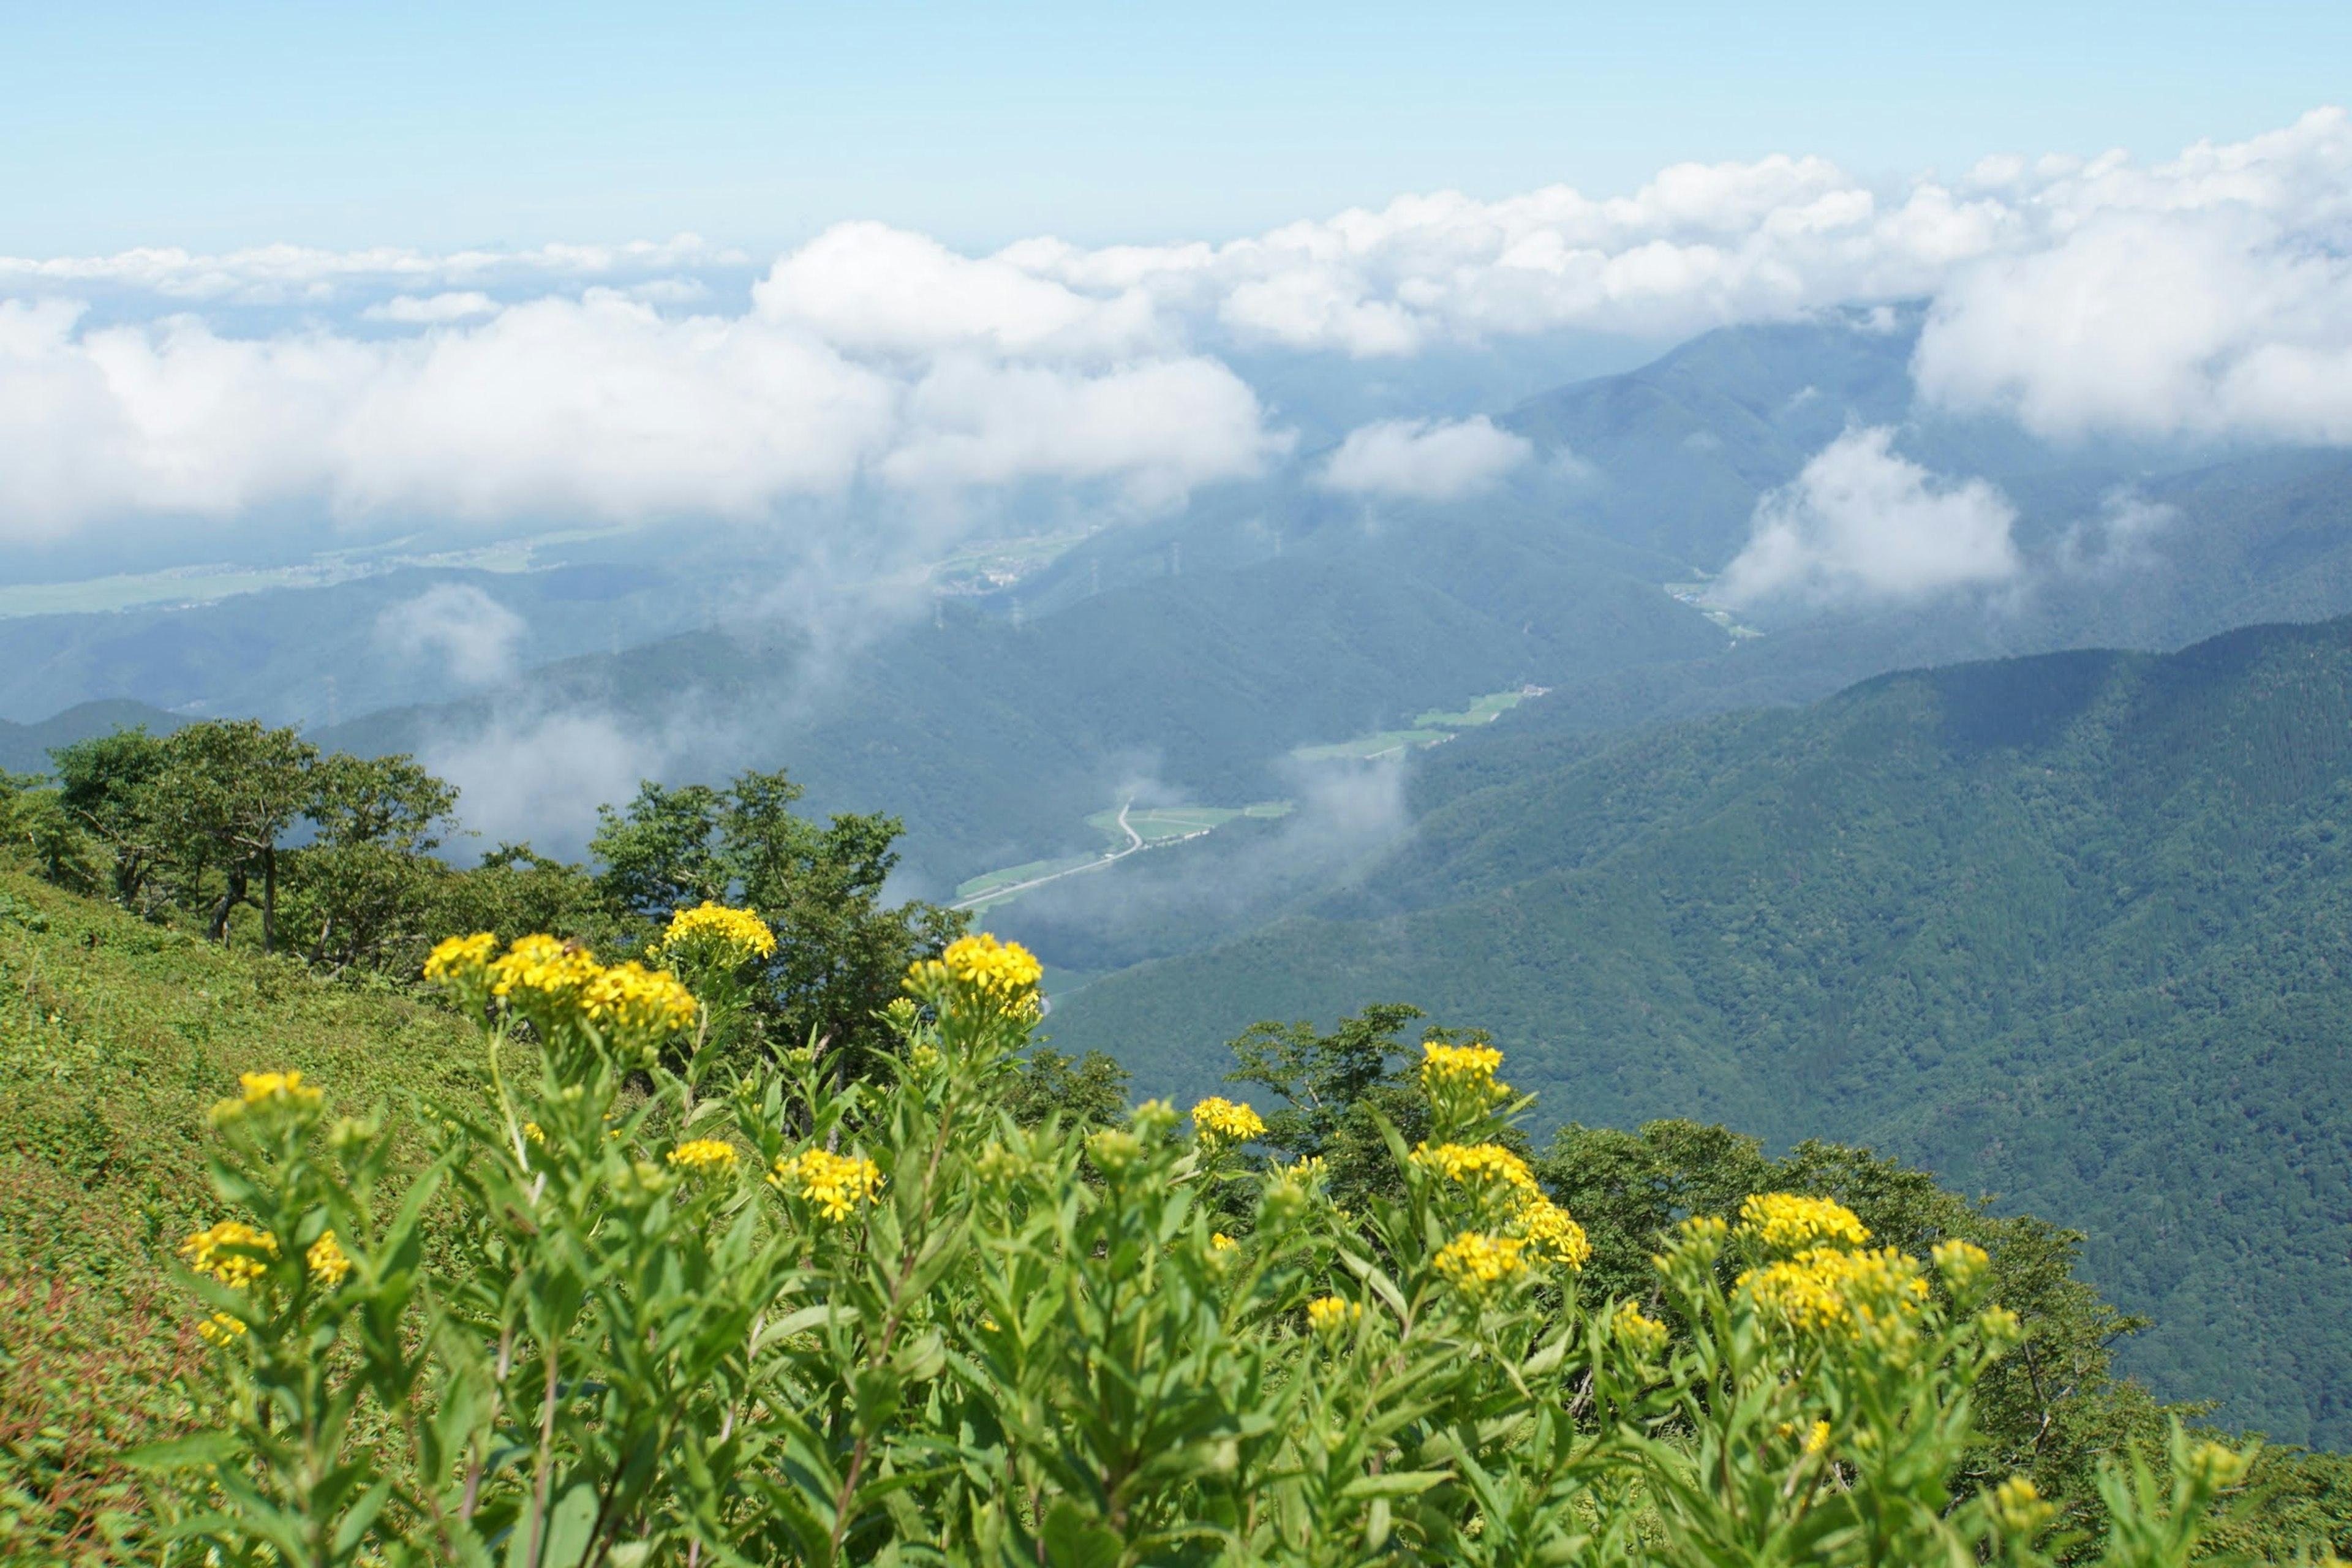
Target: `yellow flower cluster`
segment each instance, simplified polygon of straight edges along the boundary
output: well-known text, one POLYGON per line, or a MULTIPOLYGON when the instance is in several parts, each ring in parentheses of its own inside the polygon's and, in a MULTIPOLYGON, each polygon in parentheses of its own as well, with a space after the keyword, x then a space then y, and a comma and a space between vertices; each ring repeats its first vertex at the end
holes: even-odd
POLYGON ((208 1343, 217 1346, 224 1346, 247 1331, 246 1323, 226 1313, 215 1313, 196 1327, 199 1336, 208 1343))
POLYGON ((1436 1270, 1464 1292, 1475 1295, 1496 1284, 1521 1276, 1526 1270, 1525 1242, 1517 1238, 1467 1231, 1456 1237, 1437 1253, 1432 1262, 1436 1270))
POLYGON ((1216 1232, 1212 1235, 1210 1241, 1213 1250, 1221 1252, 1234 1249, 1237 1245, 1232 1237, 1222 1232, 1216 1232))
POLYGON ((1420 1070, 1424 1089, 1433 1090, 1443 1085, 1466 1085, 1495 1092, 1502 1088, 1496 1082, 1496 1073, 1503 1059, 1500 1050, 1477 1046, 1455 1047, 1433 1039, 1423 1042, 1424 1058, 1420 1070))
POLYGON ((2037 1533, 2055 1515, 2056 1508, 2042 1500, 2033 1481, 2021 1476, 2011 1476, 1993 1489, 1991 1496, 1993 1512, 2004 1529, 2011 1533, 2031 1537, 2037 1533))
POLYGON ((705 1138, 688 1141, 670 1152, 667 1157, 669 1163, 698 1173, 709 1173, 731 1167, 739 1156, 733 1146, 720 1140, 705 1138))
POLYGON ((243 1073, 239 1076, 240 1095, 216 1102, 210 1111, 210 1120, 217 1125, 254 1111, 285 1108, 306 1110, 317 1107, 323 1098, 320 1089, 304 1084, 299 1070, 286 1072, 243 1073))
POLYGON ((910 966, 907 979, 909 987, 925 981, 949 980, 1007 1003, 1024 999, 1034 990, 1042 976, 1042 966, 1030 952, 1016 942, 1001 942, 989 932, 960 938, 946 948, 940 960, 921 961, 910 966))
POLYGON ((837 1223, 850 1218, 857 1201, 872 1202, 883 1180, 875 1163, 863 1157, 838 1155, 814 1148, 795 1157, 780 1157, 769 1180, 781 1190, 793 1193, 815 1205, 828 1220, 837 1223))
POLYGON ((604 1027, 635 1034, 665 1035, 677 1032, 693 1026, 698 1006, 691 993, 667 971, 647 971, 634 960, 599 972, 587 983, 583 997, 583 1008, 591 1019, 604 1027))
POLYGON ((1538 1193, 1525 1199, 1517 1220, 1522 1237, 1539 1253, 1557 1265, 1580 1270, 1591 1256, 1592 1247, 1584 1228, 1563 1209, 1538 1193))
POLYGON ((1937 1268, 1955 1289, 1963 1289, 1975 1283, 1990 1267, 1990 1257, 1982 1247, 1964 1240, 1952 1239, 1937 1243, 1930 1250, 1930 1259, 1937 1268))
POLYGON ((585 946, 540 934, 522 937, 511 945, 506 954, 488 963, 492 994, 499 997, 535 996, 555 1003, 574 1004, 603 971, 585 946))
POLYGON ((1653 1358, 1664 1352, 1670 1341, 1670 1331, 1664 1323, 1645 1315, 1635 1302, 1628 1300, 1620 1303, 1612 1319, 1612 1331, 1618 1342, 1643 1357, 1653 1358))
POLYGON ((1191 1113, 1196 1134, 1205 1142, 1241 1142, 1261 1136, 1265 1131, 1265 1121, 1250 1106, 1213 1096, 1203 1099, 1193 1107, 1191 1113))
POLYGON ((1871 1234, 1852 1211, 1832 1200, 1780 1193, 1750 1195, 1742 1202, 1739 1233, 1756 1238, 1769 1249, 1791 1254, 1828 1244, 1859 1247, 1869 1240, 1871 1234))
POLYGON ((1853 1251, 1825 1246, 1806 1250, 1787 1260, 1742 1273, 1736 1285, 1759 1310, 1803 1331, 1845 1328, 1857 1333, 1865 1326, 1918 1310, 1927 1300, 1927 1287, 1917 1261, 1891 1247, 1874 1251, 1853 1251))
POLYGON ((485 932, 444 940, 432 950, 424 967, 424 978, 436 983, 461 980, 478 973, 488 965, 498 946, 495 934, 485 932))
POLYGON ((697 909, 677 910, 671 918, 660 945, 665 951, 698 952, 720 957, 731 963, 740 963, 753 957, 768 958, 777 950, 777 939, 769 925, 750 909, 738 910, 707 900, 697 909))
POLYGON ((1539 1193, 1531 1171, 1518 1155, 1496 1143, 1468 1145, 1448 1143, 1433 1146, 1423 1142, 1411 1155, 1415 1165, 1441 1173, 1454 1182, 1475 1187, 1500 1186, 1530 1195, 1539 1193))
POLYGON ((1305 1309, 1309 1327, 1318 1332, 1337 1331, 1361 1320, 1364 1310, 1360 1303, 1349 1301, 1337 1295, 1328 1295, 1310 1301, 1305 1309))
POLYGON ((352 1260, 341 1247, 332 1229, 323 1232, 305 1253, 306 1263, 313 1278, 331 1289, 339 1286, 353 1267, 352 1260))
POLYGON ((231 1288, 243 1289, 266 1275, 268 1264, 260 1258, 228 1249, 242 1248, 276 1257, 278 1248, 274 1235, 237 1221, 225 1220, 192 1235, 183 1242, 178 1251, 194 1271, 207 1274, 231 1288))

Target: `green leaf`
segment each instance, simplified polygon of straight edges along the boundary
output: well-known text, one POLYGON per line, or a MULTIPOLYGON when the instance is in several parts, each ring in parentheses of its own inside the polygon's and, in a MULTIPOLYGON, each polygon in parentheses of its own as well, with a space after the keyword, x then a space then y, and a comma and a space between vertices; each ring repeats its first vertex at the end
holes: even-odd
POLYGON ((1106 1526, 1093 1521, 1070 1500, 1058 1500, 1048 1515, 1042 1532, 1050 1568, 1118 1568, 1123 1548, 1119 1536, 1106 1526))
POLYGON ((228 1462, 242 1451, 242 1445, 234 1435, 224 1432, 202 1433, 139 1447, 122 1452, 118 1456, 121 1462, 136 1469, 157 1472, 213 1466, 228 1462))

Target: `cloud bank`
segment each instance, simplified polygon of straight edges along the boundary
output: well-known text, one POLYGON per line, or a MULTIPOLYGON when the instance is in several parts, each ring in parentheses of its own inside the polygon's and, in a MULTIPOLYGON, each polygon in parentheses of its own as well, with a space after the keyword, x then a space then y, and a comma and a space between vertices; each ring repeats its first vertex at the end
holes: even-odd
MULTIPOLYGON (((1224 358, 1242 350, 1398 358, 1433 347, 1571 329, 1660 338, 1860 301, 1931 300, 1914 368, 1922 395, 1947 406, 2011 415, 2040 432, 2352 441, 2352 122, 2326 109, 2273 133, 2144 165, 2125 157, 1990 157, 1961 177, 1874 186, 1816 157, 1670 167, 1631 195, 1597 197, 1559 185, 1494 202, 1439 192, 1218 244, 1083 247, 1040 237, 976 258, 877 223, 841 224, 767 268, 700 240, 446 255, 273 247, 209 257, 156 248, 97 258, 0 258, 0 537, 34 541, 128 514, 221 518, 289 502, 354 517, 425 512, 492 521, 551 511, 625 521, 688 514, 761 519, 805 498, 1053 483, 1109 486, 1143 507, 1256 470, 1285 449, 1286 435, 1224 358)), ((1328 476, 1436 472, 1484 437, 1439 427, 1368 436, 1328 476), (1419 443, 1418 467, 1374 460, 1419 443)))
POLYGON ((1327 463, 1320 482, 1325 488, 1343 492, 1429 500, 1453 500, 1486 489, 1533 454, 1532 445, 1523 437, 1497 429, 1484 416, 1454 423, 1399 419, 1376 422, 1352 430, 1327 463))
POLYGON ((1790 597, 1818 603, 1916 599, 1954 589, 1999 584, 2016 575, 2021 563, 2010 534, 2018 514, 2000 489, 1981 479, 1948 484, 1892 450, 1893 429, 1878 427, 1849 431, 1811 459, 1791 484, 1766 494, 1757 505, 1750 541, 1722 574, 1715 596, 1737 605, 1790 597))
POLYGON ((516 672, 518 648, 528 628, 526 621, 477 585, 445 582, 381 613, 376 625, 377 639, 395 653, 410 660, 438 657, 452 679, 462 686, 483 686, 503 680, 516 672))

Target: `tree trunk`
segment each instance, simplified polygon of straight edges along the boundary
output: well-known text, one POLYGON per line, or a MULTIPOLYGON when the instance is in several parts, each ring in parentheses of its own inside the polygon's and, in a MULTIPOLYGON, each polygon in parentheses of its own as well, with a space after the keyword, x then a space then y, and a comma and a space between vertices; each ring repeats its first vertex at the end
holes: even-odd
POLYGON ((225 944, 229 916, 234 908, 246 900, 248 884, 247 874, 242 869, 227 872, 227 884, 223 894, 215 905, 207 934, 209 940, 225 944))
POLYGON ((275 847, 271 845, 265 847, 263 856, 264 872, 264 890, 262 910, 264 952, 274 952, 275 865, 275 847))

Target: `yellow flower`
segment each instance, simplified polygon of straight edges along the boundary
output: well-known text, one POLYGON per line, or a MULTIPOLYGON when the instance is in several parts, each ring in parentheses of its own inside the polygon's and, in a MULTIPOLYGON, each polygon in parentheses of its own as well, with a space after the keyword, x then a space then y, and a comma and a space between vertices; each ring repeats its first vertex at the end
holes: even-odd
POLYGON ((814 1148, 795 1157, 780 1157, 769 1180, 781 1190, 793 1193, 815 1205, 827 1219, 836 1223, 849 1219, 858 1200, 873 1202, 883 1179, 875 1163, 863 1157, 837 1155, 814 1148))
POLYGON ((1310 1328, 1319 1332, 1334 1332, 1362 1320, 1363 1309, 1360 1303, 1349 1301, 1337 1295, 1329 1295, 1310 1301, 1305 1310, 1310 1328))
POLYGON ((1935 1267, 1955 1289, 1964 1289, 1980 1279, 1990 1265, 1989 1256, 1983 1248, 1965 1240, 1953 1239, 1936 1244, 1931 1249, 1930 1258, 1935 1267))
POLYGON ((2037 1533, 2055 1514, 2054 1507, 2042 1499, 2034 1483, 2027 1478, 2013 1475, 1994 1488, 1991 1496, 1993 1512, 2003 1528, 2011 1533, 2028 1536, 2037 1533))
POLYGON ((942 1059, 941 1055, 935 1047, 928 1043, 916 1045, 908 1055, 909 1064, 918 1071, 928 1072, 937 1069, 942 1059))
POLYGON ((1524 1275, 1527 1267, 1524 1256, 1526 1244, 1517 1238, 1466 1231, 1447 1244, 1433 1259, 1433 1267, 1457 1288, 1475 1297, 1496 1284, 1524 1275))
POLYGON ((1005 1005, 1027 1002, 1042 976, 1042 966, 1030 952, 1016 942, 1000 942, 992 934, 984 932, 960 938, 946 948, 939 960, 920 961, 910 966, 907 979, 910 988, 923 982, 949 981, 1005 1005))
POLYGON ((1817 1419, 1807 1432, 1803 1446, 1805 1453, 1810 1456, 1821 1454, 1829 1447, 1832 1430, 1830 1423, 1826 1420, 1817 1419))
POLYGON ((625 1033, 651 1036, 669 1035, 693 1026, 698 1006, 691 993, 667 971, 647 971, 634 960, 602 971, 586 984, 583 996, 583 1010, 591 1020, 604 1027, 625 1033))
POLYGON ((1842 1328, 1857 1334, 1868 1326, 1898 1321, 1925 1304, 1928 1290, 1917 1262, 1891 1247, 1874 1252, 1854 1252, 1823 1246, 1809 1249, 1790 1259, 1740 1274, 1736 1286, 1758 1310, 1803 1331, 1842 1328))
POLYGON ((1265 1123, 1251 1107, 1218 1097, 1209 1097, 1197 1102, 1191 1112, 1196 1133, 1204 1144, 1213 1145, 1219 1142, 1244 1142, 1260 1136, 1265 1131, 1265 1123))
POLYGON ((543 1129, 534 1121, 525 1121, 522 1129, 525 1138, 533 1144, 544 1145, 547 1141, 543 1129))
POLYGON ((352 1260, 340 1247, 333 1231, 330 1229, 322 1233, 306 1252, 306 1262, 312 1277, 331 1289, 339 1286, 353 1267, 352 1260))
POLYGON ((268 1273, 264 1258, 247 1255, 255 1251, 274 1258, 278 1253, 275 1236, 238 1221, 225 1220, 186 1237, 178 1250, 193 1269, 210 1275, 229 1287, 243 1289, 268 1273))
POLYGON ((235 1339, 247 1332, 247 1325, 240 1320, 226 1313, 215 1313, 197 1326, 197 1333, 208 1343, 217 1346, 225 1346, 235 1339))
POLYGON ((231 1121, 253 1111, 284 1108, 311 1111, 323 1100, 320 1089, 304 1084, 299 1070, 285 1072, 244 1073, 239 1076, 240 1095, 216 1102, 210 1112, 210 1120, 216 1124, 231 1121))
POLYGON ((433 949, 424 966, 423 975, 427 981, 443 982, 460 981, 476 976, 487 967, 498 945, 497 938, 491 932, 445 939, 433 949))
POLYGON ((1222 1252, 1234 1248, 1236 1244, 1233 1238, 1222 1232, 1214 1232, 1210 1238, 1211 1245, 1213 1250, 1222 1252))
POLYGON ((588 985, 603 972, 591 952, 580 943, 562 942, 546 934, 534 934, 517 940, 505 954, 488 964, 492 994, 500 997, 536 997, 550 1002, 574 1003, 588 985))
POLYGON ((1645 1359, 1654 1358, 1665 1349, 1670 1341, 1670 1331, 1664 1323, 1645 1315, 1635 1302, 1627 1300, 1620 1304, 1612 1318, 1612 1331, 1618 1342, 1645 1359))
POLYGON ((736 910, 707 900, 698 908, 675 911, 659 945, 664 952, 707 956, 733 967, 755 957, 766 959, 776 952, 777 940, 769 925, 750 909, 736 910))
POLYGON ((1469 1145, 1448 1143, 1433 1146, 1424 1142, 1412 1152, 1412 1163, 1464 1184, 1481 1188, 1496 1185, 1531 1195, 1540 1192, 1530 1170, 1519 1156, 1500 1145, 1490 1143, 1469 1145))
POLYGON ((1525 1199, 1518 1215, 1518 1227, 1524 1239, 1556 1265, 1580 1270, 1590 1258, 1592 1249, 1586 1231, 1567 1212, 1544 1196, 1537 1194, 1525 1199))
POLYGON ((1482 1046, 1455 1047, 1433 1039, 1424 1041, 1421 1075, 1424 1088, 1433 1090, 1443 1085, 1465 1085, 1485 1089, 1491 1093, 1504 1088, 1496 1082, 1496 1072, 1503 1059, 1501 1051, 1482 1046))
POLYGON ((1857 1247, 1869 1240, 1871 1233, 1850 1210, 1832 1200, 1786 1194, 1752 1194, 1742 1202, 1739 1233, 1760 1240, 1765 1247, 1790 1254, 1832 1243, 1857 1247))
POLYGON ((705 1138, 689 1141, 670 1152, 667 1158, 670 1163, 698 1173, 711 1173, 733 1166, 739 1154, 733 1146, 720 1140, 705 1138))

